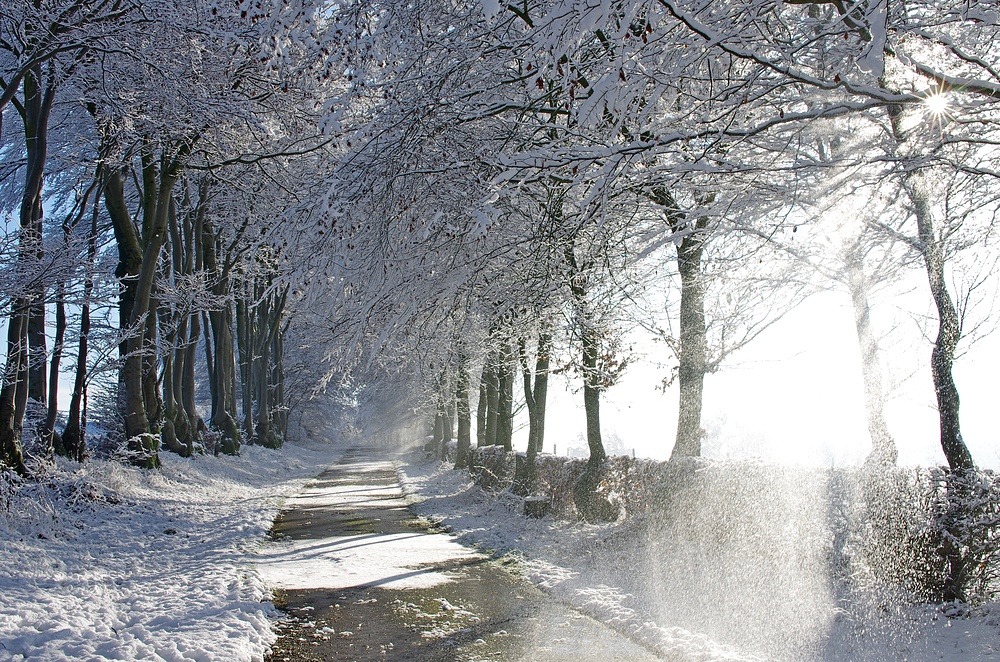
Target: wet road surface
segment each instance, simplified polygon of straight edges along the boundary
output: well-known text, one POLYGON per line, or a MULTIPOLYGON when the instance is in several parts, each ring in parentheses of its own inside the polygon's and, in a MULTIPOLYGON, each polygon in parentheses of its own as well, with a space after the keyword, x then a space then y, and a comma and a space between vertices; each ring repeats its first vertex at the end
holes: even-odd
POLYGON ((337 464, 321 474, 288 503, 273 526, 274 543, 263 552, 258 567, 275 592, 275 602, 288 617, 277 623, 279 638, 272 649, 271 662, 297 662, 325 660, 487 660, 524 661, 656 660, 653 654, 614 631, 560 603, 506 569, 504 564, 461 546, 449 536, 436 531, 409 511, 390 461, 375 460, 377 450, 362 448, 347 450, 337 464))

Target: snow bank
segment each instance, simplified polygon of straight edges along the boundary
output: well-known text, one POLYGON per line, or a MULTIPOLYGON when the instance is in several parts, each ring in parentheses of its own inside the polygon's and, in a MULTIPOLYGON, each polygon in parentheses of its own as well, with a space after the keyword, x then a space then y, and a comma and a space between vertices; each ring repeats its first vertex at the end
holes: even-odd
POLYGON ((164 452, 160 471, 143 471, 99 459, 80 465, 61 461, 41 481, 17 484, 0 501, 0 660, 197 660, 216 661, 261 660, 275 637, 268 618, 274 611, 261 579, 250 567, 250 553, 265 537, 282 498, 298 490, 305 479, 333 460, 330 449, 310 450, 290 444, 279 452, 247 446, 239 458, 202 456, 186 459, 164 452))

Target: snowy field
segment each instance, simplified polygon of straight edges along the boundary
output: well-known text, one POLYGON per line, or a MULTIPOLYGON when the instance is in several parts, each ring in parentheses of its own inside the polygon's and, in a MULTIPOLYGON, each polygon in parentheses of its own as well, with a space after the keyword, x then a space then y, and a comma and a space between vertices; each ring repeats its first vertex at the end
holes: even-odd
POLYGON ((114 660, 238 662, 262 659, 275 637, 269 618, 275 612, 260 576, 252 568, 251 555, 265 537, 281 501, 336 458, 330 446, 317 451, 290 444, 276 452, 257 447, 244 447, 240 458, 201 456, 185 459, 164 451, 162 470, 146 472, 99 459, 78 465, 61 461, 39 484, 29 483, 0 499, 0 661, 114 660))
MULTIPOLYGON (((979 608, 966 618, 946 618, 938 609, 889 596, 845 595, 829 571, 825 548, 808 539, 792 540, 790 550, 772 550, 768 559, 739 551, 753 547, 743 541, 718 538, 719 532, 661 533, 639 522, 592 525, 546 519, 530 520, 520 515, 521 501, 508 493, 489 494, 469 482, 468 473, 440 463, 426 464, 416 455, 399 468, 405 487, 420 514, 452 531, 463 542, 517 560, 515 565, 529 579, 572 606, 612 626, 671 660, 862 660, 957 661, 1000 660, 1000 604, 979 608)), ((793 519, 812 520, 827 503, 790 504, 793 519)), ((822 538, 822 531, 796 532, 801 522, 779 521, 784 539, 798 535, 822 538)), ((787 486, 776 486, 785 498, 799 487, 791 480, 787 486)), ((699 527, 699 516, 694 513, 689 526, 699 527)))

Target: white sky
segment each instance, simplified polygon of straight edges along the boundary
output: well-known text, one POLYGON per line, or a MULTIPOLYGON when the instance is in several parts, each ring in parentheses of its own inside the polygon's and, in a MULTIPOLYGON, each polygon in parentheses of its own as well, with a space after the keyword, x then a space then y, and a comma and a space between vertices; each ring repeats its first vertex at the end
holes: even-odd
MULTIPOLYGON (((863 460, 870 446, 865 419, 860 356, 850 300, 846 293, 829 292, 811 297, 725 363, 719 372, 706 378, 703 417, 705 456, 716 458, 751 458, 823 467, 849 465, 863 460)), ((891 379, 901 383, 890 393, 885 414, 900 451, 901 465, 943 464, 929 363, 931 346, 912 319, 903 317, 894 331, 880 342, 891 379)), ((635 449, 636 455, 662 459, 669 457, 676 429, 677 387, 662 393, 658 387, 666 371, 638 363, 631 366, 621 382, 606 393, 602 401, 602 426, 607 444, 613 446, 617 435, 625 449, 635 449)), ((1000 468, 1000 446, 997 442, 998 411, 996 377, 1000 372, 1000 341, 995 334, 976 342, 955 365, 955 376, 962 399, 961 420, 964 436, 977 462, 983 467, 1000 468)), ((582 394, 569 392, 565 378, 557 376, 551 380, 545 451, 565 452, 570 445, 585 448, 582 394)), ((892 328, 873 311, 876 326, 892 328)))

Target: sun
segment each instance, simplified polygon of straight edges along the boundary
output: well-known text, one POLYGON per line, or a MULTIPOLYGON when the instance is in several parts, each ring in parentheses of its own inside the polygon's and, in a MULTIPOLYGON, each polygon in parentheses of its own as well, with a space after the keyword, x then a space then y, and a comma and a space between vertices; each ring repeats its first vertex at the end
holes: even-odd
POLYGON ((928 95, 923 101, 924 106, 927 113, 934 117, 939 118, 947 116, 950 109, 950 100, 947 93, 939 92, 928 95))

